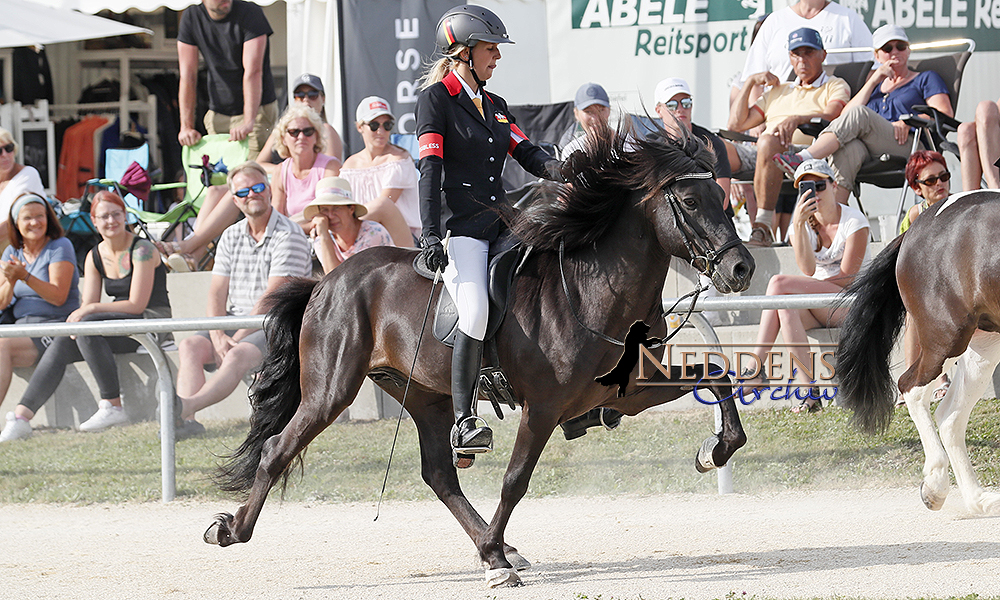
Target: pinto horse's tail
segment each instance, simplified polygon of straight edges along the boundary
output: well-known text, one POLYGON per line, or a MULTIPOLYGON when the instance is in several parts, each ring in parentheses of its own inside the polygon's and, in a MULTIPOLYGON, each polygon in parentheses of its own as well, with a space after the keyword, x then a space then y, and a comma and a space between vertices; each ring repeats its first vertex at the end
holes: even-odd
MULTIPOLYGON (((297 278, 289 281, 266 296, 262 301, 268 310, 264 325, 268 343, 268 351, 250 393, 252 411, 250 432, 242 444, 219 469, 215 476, 216 483, 223 491, 244 492, 251 488, 255 480, 263 448, 268 439, 280 433, 291 420, 301 402, 299 339, 305 309, 318 282, 310 279, 297 278)), ((284 483, 294 466, 294 461, 284 472, 284 483)), ((301 466, 301 456, 297 460, 301 466)))
POLYGON ((903 236, 898 236, 874 258, 868 267, 846 290, 846 294, 855 294, 855 300, 841 326, 836 369, 839 380, 838 396, 845 407, 853 410, 852 422, 866 432, 875 433, 886 429, 891 419, 896 400, 897 388, 890 372, 891 352, 902 327, 906 313, 897 284, 895 273, 897 260, 903 236))

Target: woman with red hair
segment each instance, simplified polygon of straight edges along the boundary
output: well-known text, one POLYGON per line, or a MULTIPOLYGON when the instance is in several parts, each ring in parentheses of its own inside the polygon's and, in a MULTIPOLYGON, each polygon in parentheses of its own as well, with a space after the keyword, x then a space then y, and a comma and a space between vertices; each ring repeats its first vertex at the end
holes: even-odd
MULTIPOLYGON (((80 307, 68 316, 67 322, 171 317, 166 285, 166 270, 155 247, 147 240, 137 237, 127 226, 125 204, 119 196, 109 191, 102 191, 95 195, 90 212, 94 224, 103 239, 89 254, 86 260, 80 307), (112 300, 101 302, 101 286, 112 300)), ((56 338, 40 360, 15 411, 19 428, 3 440, 31 436, 29 421, 54 392, 61 380, 68 364, 82 360, 86 361, 98 385, 100 397, 96 413, 79 426, 80 431, 99 431, 113 426, 126 424, 129 420, 122 406, 117 368, 113 354, 134 352, 140 344, 129 337, 82 336, 56 338)))
POLYGON ((915 194, 924 200, 909 209, 900 224, 899 229, 900 234, 906 231, 912 224, 918 215, 931 206, 944 199, 950 195, 950 182, 951 174, 948 170, 945 158, 940 153, 932 151, 917 151, 910 156, 905 169, 905 176, 907 184, 914 190, 915 194))
MULTIPOLYGON (((917 151, 911 155, 906 165, 905 176, 907 183, 922 201, 909 209, 900 224, 899 231, 901 235, 910 228, 919 215, 933 205, 949 197, 951 174, 948 170, 945 159, 940 153, 932 151, 917 151)), ((918 349, 913 327, 909 326, 911 318, 907 314, 907 326, 904 336, 903 342, 905 361, 908 366, 915 358, 918 349)), ((934 391, 933 400, 942 400, 951 384, 947 371, 940 376, 940 384, 934 391)), ((903 403, 901 395, 898 403, 903 403)))

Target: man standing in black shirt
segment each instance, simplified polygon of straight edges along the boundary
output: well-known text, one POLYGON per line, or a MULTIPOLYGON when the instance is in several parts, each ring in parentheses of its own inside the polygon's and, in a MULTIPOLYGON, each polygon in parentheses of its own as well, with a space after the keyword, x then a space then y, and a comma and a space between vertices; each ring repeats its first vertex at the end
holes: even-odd
POLYGON ((243 0, 203 0, 202 4, 190 6, 184 13, 180 23, 177 43, 180 71, 179 105, 181 114, 181 126, 178 138, 182 145, 194 145, 201 137, 194 125, 199 50, 204 57, 208 73, 209 109, 204 122, 209 134, 229 132, 233 142, 248 138, 251 156, 255 156, 267 138, 277 118, 277 103, 270 66, 268 37, 273 32, 260 6, 243 0))

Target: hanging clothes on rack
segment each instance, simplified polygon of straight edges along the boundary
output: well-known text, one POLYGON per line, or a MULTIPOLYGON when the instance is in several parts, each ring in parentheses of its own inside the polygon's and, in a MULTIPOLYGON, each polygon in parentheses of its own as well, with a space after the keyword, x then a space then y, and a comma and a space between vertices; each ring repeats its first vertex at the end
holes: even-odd
POLYGON ((109 124, 111 120, 103 116, 91 115, 67 129, 64 135, 57 176, 57 198, 62 201, 81 196, 87 181, 97 177, 95 154, 95 132, 109 124))

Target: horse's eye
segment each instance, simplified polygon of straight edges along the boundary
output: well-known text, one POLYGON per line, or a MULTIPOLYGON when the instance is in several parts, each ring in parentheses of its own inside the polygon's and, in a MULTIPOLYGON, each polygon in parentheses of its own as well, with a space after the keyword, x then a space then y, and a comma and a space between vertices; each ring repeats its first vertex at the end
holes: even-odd
POLYGON ((682 196, 681 200, 687 208, 696 208, 698 203, 697 204, 697 199, 693 196, 682 196))

